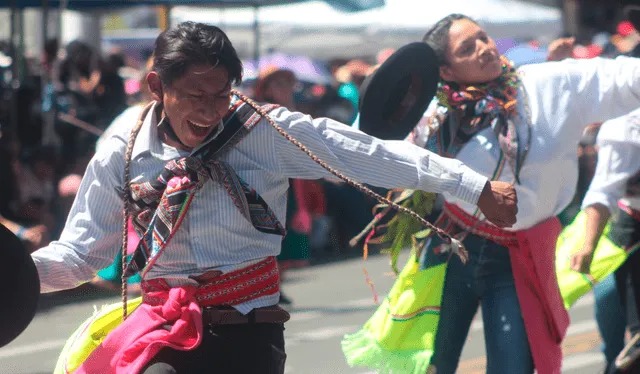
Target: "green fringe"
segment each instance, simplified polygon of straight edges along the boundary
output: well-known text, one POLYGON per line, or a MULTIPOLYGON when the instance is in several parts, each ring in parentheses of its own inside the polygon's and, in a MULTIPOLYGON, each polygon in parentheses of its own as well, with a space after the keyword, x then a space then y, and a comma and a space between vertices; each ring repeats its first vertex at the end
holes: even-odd
POLYGON ((427 372, 433 352, 429 350, 417 350, 391 351, 379 345, 376 340, 365 327, 359 331, 350 335, 345 335, 341 343, 343 352, 347 360, 347 362, 351 367, 362 366, 373 369, 382 374, 423 374, 427 372))

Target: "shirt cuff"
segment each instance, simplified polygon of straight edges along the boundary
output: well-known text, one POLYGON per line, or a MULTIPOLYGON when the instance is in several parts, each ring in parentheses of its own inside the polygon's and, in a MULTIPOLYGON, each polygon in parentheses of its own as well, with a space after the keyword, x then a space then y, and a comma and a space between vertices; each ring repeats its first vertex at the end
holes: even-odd
POLYGON ((617 199, 613 198, 606 194, 601 192, 588 192, 583 199, 581 207, 583 210, 588 207, 596 204, 600 204, 606 206, 611 213, 613 205, 614 207, 617 199))
POLYGON ((461 200, 467 203, 476 205, 483 190, 488 180, 486 177, 465 166, 464 165, 461 175, 460 183, 455 191, 452 195, 461 200))

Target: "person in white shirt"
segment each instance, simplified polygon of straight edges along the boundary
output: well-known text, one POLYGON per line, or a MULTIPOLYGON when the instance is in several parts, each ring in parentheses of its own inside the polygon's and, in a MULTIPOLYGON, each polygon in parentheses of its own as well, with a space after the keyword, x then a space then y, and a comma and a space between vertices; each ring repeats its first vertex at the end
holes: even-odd
MULTIPOLYGON (((485 222, 485 217, 471 205, 450 194, 444 194, 445 204, 441 217, 451 222, 450 233, 462 237, 471 258, 465 266, 454 255, 448 263, 435 348, 431 363, 439 374, 455 372, 468 331, 477 309, 481 304, 487 352, 487 373, 531 373, 535 369, 541 373, 559 373, 562 361, 561 343, 569 322, 567 313, 562 305, 554 270, 555 243, 561 227, 556 217, 570 202, 575 192, 578 170, 576 149, 584 128, 589 124, 620 116, 640 106, 640 60, 623 57, 613 59, 567 60, 529 65, 515 69, 498 51, 495 43, 481 26, 464 15, 454 14, 439 21, 426 33, 424 41, 434 49, 439 60, 441 81, 435 100, 408 139, 416 144, 461 161, 489 179, 513 182, 519 198, 518 222, 508 229, 499 229, 485 222)), ((441 243, 433 237, 424 253, 433 252, 441 243)))
MULTIPOLYGON (((117 134, 106 140, 89 164, 60 239, 32 254, 40 276, 42 293, 69 288, 90 280, 97 270, 109 264, 123 245, 123 216, 130 216, 143 238, 127 268, 127 273, 142 271, 143 304, 118 326, 82 365, 84 372, 196 373, 216 371, 233 373, 284 372, 283 324, 289 316, 276 306, 279 292, 275 257, 280 252, 289 178, 315 179, 333 176, 282 135, 248 101, 230 90, 241 81, 242 65, 225 33, 217 27, 186 21, 160 34, 155 45, 153 70, 146 79, 155 102, 147 107, 133 130, 117 134)), ((361 182, 384 187, 398 187, 448 193, 471 205, 476 205, 492 221, 505 228, 515 224, 516 194, 508 182, 491 182, 459 161, 447 159, 401 141, 382 141, 327 118, 314 119, 283 107, 263 106, 259 110, 333 168, 361 182)))
MULTIPOLYGON (((582 202, 582 208, 588 217, 585 226, 585 243, 582 249, 571 257, 571 265, 574 270, 589 274, 594 251, 607 223, 611 217, 611 228, 607 236, 613 243, 625 249, 630 255, 615 273, 615 285, 623 308, 605 303, 609 300, 596 297, 596 313, 606 313, 603 309, 613 309, 626 310, 627 286, 630 276, 635 302, 636 313, 640 316, 640 252, 636 251, 640 246, 640 108, 628 114, 605 122, 601 127, 597 136, 598 158, 594 177, 582 202)), ((604 321, 598 317, 599 328, 609 340, 613 339, 614 330, 610 324, 629 319, 624 313, 615 321, 604 321)), ((608 346, 619 346, 618 342, 624 342, 624 328, 615 341, 604 341, 608 346)), ((608 367, 612 366, 615 356, 621 351, 607 352, 608 367)), ((630 342, 636 342, 640 335, 636 334, 630 342)))

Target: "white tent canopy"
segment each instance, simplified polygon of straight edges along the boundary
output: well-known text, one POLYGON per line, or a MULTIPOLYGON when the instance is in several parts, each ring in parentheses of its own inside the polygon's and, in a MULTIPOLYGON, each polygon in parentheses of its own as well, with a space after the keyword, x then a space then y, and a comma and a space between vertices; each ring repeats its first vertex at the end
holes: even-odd
POLYGON ((420 40, 427 29, 440 19, 451 13, 462 13, 476 20, 495 38, 537 38, 546 41, 557 37, 562 31, 561 13, 559 9, 513 0, 449 0, 445 1, 427 0, 386 0, 385 6, 365 11, 352 13, 342 12, 322 1, 312 1, 289 5, 264 7, 257 9, 215 9, 184 7, 177 7, 172 10, 173 21, 193 20, 217 25, 226 31, 241 55, 248 57, 253 53, 254 37, 253 28, 255 15, 259 24, 260 36, 259 42, 262 52, 273 50, 294 54, 300 54, 318 58, 374 56, 382 48, 397 48, 407 43, 420 40))

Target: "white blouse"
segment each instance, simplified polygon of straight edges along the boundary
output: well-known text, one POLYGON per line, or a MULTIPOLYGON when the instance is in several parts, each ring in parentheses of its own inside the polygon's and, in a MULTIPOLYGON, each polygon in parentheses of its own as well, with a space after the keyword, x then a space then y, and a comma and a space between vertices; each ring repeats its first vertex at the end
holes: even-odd
MULTIPOLYGON (((520 172, 520 184, 516 185, 518 200, 517 222, 510 230, 516 231, 529 228, 542 221, 558 214, 569 204, 575 193, 578 171, 577 147, 582 133, 586 126, 620 116, 640 106, 640 58, 619 57, 615 59, 596 58, 583 60, 567 60, 522 66, 518 69, 522 86, 518 94, 518 115, 515 119, 519 137, 526 145, 527 134, 526 113, 530 113, 530 121, 532 128, 529 152, 520 172)), ((501 149, 491 127, 481 131, 462 147, 456 158, 486 177, 490 177, 496 169, 501 149)), ((433 104, 427 111, 410 140, 421 146, 425 146, 428 135, 427 119, 435 108, 433 104)), ((457 205, 470 214, 476 213, 476 207, 445 192, 445 200, 457 205)), ((514 182, 514 174, 506 164, 498 180, 514 182)))

